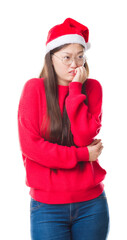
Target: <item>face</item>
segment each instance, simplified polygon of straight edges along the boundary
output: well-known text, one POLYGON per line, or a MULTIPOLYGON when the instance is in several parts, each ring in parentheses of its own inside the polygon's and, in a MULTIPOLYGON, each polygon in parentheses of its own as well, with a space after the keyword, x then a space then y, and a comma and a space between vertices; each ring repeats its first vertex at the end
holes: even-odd
POLYGON ((75 59, 75 57, 77 57, 79 58, 83 56, 84 52, 84 47, 82 45, 75 43, 71 44, 69 44, 69 45, 54 53, 54 55, 52 55, 52 63, 54 67, 55 72, 56 72, 58 84, 63 85, 69 85, 69 83, 73 80, 74 76, 74 72, 73 71, 78 67, 82 66, 84 64, 80 63, 80 65, 75 59), (69 65, 65 65, 61 59, 64 59, 62 58, 67 59, 73 58, 73 60, 71 64, 69 65))

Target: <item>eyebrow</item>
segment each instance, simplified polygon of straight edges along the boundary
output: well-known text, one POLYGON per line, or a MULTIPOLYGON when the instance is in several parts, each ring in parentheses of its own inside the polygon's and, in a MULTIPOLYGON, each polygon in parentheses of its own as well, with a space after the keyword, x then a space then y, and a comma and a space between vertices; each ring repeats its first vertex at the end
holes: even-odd
MULTIPOLYGON (((83 50, 82 50, 77 53, 78 54, 84 52, 83 50)), ((66 52, 61 52, 64 53, 70 54, 72 53, 66 52)))

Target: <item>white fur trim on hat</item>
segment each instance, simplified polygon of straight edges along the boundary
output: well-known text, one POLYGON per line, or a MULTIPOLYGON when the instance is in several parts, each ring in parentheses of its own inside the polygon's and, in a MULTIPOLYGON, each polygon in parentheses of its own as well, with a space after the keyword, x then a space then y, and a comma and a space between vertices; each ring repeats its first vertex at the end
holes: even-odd
POLYGON ((86 43, 84 39, 81 35, 75 34, 66 34, 68 35, 63 35, 53 40, 48 43, 47 42, 46 49, 46 53, 50 52, 49 51, 54 49, 64 44, 73 43, 78 43, 84 46, 86 51, 89 47, 90 49, 90 43, 86 43))

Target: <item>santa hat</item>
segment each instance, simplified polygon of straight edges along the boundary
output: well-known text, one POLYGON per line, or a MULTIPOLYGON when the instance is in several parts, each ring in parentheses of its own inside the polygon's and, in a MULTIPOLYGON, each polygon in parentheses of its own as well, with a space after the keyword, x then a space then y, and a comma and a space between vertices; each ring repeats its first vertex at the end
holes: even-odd
POLYGON ((74 43, 78 43, 85 47, 85 51, 90 48, 90 43, 88 42, 89 36, 89 29, 85 26, 71 18, 67 18, 63 23, 55 26, 50 29, 48 33, 46 44, 46 53, 50 52, 49 51, 54 49, 64 44, 74 43))

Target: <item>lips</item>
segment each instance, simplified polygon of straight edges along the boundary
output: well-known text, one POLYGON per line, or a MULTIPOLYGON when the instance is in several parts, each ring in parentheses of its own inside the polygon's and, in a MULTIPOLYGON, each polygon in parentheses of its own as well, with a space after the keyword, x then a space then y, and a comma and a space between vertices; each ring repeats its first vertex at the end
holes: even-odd
POLYGON ((75 70, 71 70, 73 71, 69 71, 70 74, 75 75, 75 73, 76 75, 75 70))

